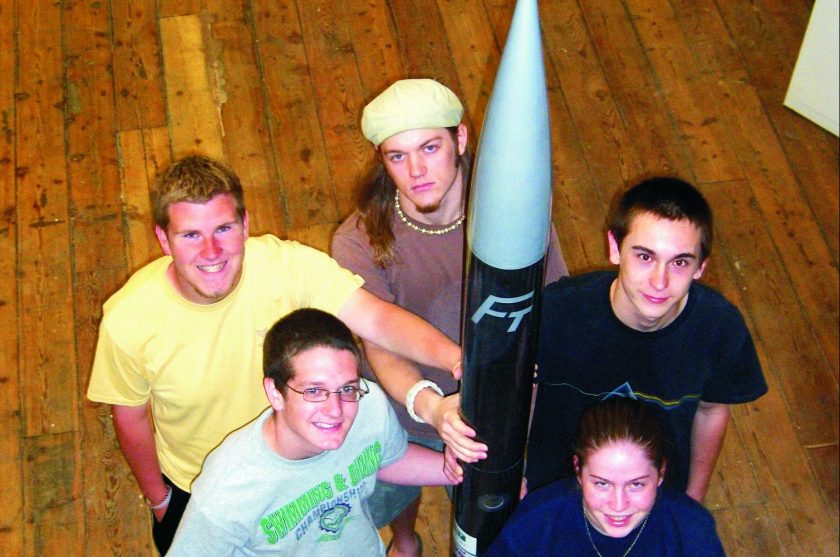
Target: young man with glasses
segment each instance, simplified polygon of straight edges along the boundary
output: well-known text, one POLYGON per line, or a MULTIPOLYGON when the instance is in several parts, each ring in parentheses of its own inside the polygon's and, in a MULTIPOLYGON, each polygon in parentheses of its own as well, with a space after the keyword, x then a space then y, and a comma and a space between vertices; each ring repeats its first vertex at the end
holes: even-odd
POLYGON ((254 554, 262 552, 306 556, 385 556, 385 550, 366 505, 378 479, 417 485, 448 485, 461 481, 461 471, 454 457, 406 442, 406 435, 380 387, 366 383, 359 375, 360 352, 349 329, 335 317, 323 311, 309 308, 292 312, 276 323, 266 335, 263 349, 264 389, 271 406, 257 420, 232 434, 207 457, 170 550, 169 556, 254 554))

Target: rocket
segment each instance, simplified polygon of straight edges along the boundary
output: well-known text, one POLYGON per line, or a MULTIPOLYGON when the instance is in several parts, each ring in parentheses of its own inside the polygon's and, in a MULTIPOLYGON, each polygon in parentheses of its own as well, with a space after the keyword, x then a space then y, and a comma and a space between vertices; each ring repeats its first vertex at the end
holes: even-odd
POLYGON ((477 432, 477 439, 488 445, 488 458, 471 464, 463 463, 465 479, 455 490, 454 503, 453 546, 456 557, 478 556, 489 547, 518 502, 523 467, 537 343, 542 285, 551 223, 551 158, 548 107, 539 24, 537 0, 518 0, 480 135, 470 190, 465 262, 465 281, 462 314, 463 368, 461 391, 461 415, 477 432))

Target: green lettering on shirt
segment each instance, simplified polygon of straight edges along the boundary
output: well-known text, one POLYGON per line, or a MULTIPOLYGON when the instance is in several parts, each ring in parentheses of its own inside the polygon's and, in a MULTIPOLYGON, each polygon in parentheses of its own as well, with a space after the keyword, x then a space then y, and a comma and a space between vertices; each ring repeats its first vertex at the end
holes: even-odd
POLYGON ((382 450, 380 442, 376 441, 371 445, 364 449, 354 460, 351 464, 348 469, 352 485, 355 486, 367 477, 377 472, 380 466, 382 457, 382 450))
POLYGON ((322 502, 333 497, 333 489, 329 482, 321 482, 308 490, 290 502, 260 519, 260 526, 266 537, 267 543, 274 544, 287 535, 310 512, 322 502))

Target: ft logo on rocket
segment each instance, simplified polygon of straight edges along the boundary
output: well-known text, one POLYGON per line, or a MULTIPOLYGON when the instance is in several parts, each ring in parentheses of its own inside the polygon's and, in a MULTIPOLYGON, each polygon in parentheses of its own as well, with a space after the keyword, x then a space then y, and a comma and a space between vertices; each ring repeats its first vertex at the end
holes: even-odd
POLYGON ((490 294, 472 316, 471 321, 476 324, 486 315, 501 318, 509 318, 513 320, 506 332, 515 332, 525 316, 533 310, 533 303, 524 308, 509 312, 499 311, 492 309, 495 304, 504 305, 511 305, 533 299, 534 294, 534 290, 522 296, 506 298, 490 294))

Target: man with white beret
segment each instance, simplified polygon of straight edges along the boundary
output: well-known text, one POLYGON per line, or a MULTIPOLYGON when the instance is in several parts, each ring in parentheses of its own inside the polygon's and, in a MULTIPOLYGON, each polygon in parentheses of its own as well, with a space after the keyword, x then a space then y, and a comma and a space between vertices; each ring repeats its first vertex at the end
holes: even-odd
MULTIPOLYGON (((365 278, 365 289, 426 319, 456 342, 460 339, 465 203, 472 157, 467 146, 468 132, 462 120, 464 109, 454 92, 432 79, 406 79, 395 82, 365 107, 361 123, 363 135, 375 146, 375 164, 361 186, 358 208, 338 229, 332 243, 332 256, 343 266, 365 278)), ((411 440, 440 450, 445 442, 464 463, 486 458, 487 446, 474 440, 475 431, 460 419, 457 370, 442 370, 409 362, 372 342, 363 341, 368 364, 364 373, 382 384, 411 440)), ((421 555, 422 541, 414 530, 419 504, 420 488, 380 483, 368 503, 378 528, 390 523, 393 536, 388 555, 421 555)), ((556 234, 552 229, 545 283, 552 282, 567 273, 556 234)))

